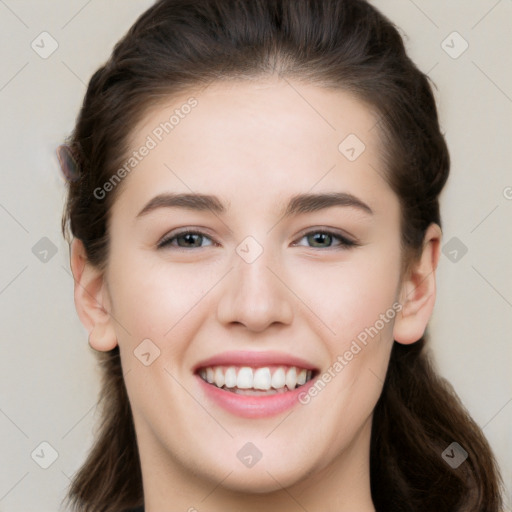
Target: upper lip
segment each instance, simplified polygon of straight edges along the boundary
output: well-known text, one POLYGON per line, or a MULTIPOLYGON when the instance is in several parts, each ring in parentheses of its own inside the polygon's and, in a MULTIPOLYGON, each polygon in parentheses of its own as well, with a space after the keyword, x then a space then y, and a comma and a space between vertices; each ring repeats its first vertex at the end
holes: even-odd
POLYGON ((196 364, 193 368, 194 373, 201 368, 216 366, 246 366, 261 367, 273 365, 293 366, 310 370, 317 370, 317 368, 309 362, 304 359, 281 352, 275 351, 228 351, 215 355, 196 364))

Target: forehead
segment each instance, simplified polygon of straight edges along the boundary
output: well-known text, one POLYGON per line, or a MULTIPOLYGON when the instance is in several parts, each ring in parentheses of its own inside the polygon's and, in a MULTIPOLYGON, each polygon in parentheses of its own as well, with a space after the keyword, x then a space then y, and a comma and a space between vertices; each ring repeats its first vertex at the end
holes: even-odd
POLYGON ((274 78, 256 80, 224 81, 215 82, 201 89, 191 89, 188 93, 171 97, 152 107, 140 123, 132 131, 130 139, 132 147, 144 142, 145 135, 152 134, 159 142, 168 135, 174 135, 183 140, 198 139, 203 145, 211 141, 234 142, 227 147, 249 146, 247 136, 256 135, 263 150, 273 144, 280 145, 285 139, 289 146, 299 152, 298 143, 307 139, 311 145, 322 141, 326 145, 336 144, 341 137, 351 134, 357 135, 363 143, 368 142, 370 146, 377 142, 376 124, 378 119, 375 110, 347 91, 329 89, 306 83, 274 78))
POLYGON ((130 151, 136 152, 145 147, 149 147, 124 180, 121 201, 139 203, 162 191, 202 192, 228 196, 234 191, 240 200, 254 201, 255 196, 279 199, 284 192, 288 195, 309 191, 346 188, 377 198, 380 189, 388 188, 382 177, 382 164, 379 150, 380 144, 377 123, 378 118, 373 109, 345 91, 327 89, 309 84, 280 79, 216 82, 205 88, 171 97, 152 108, 132 131, 129 141, 130 151))

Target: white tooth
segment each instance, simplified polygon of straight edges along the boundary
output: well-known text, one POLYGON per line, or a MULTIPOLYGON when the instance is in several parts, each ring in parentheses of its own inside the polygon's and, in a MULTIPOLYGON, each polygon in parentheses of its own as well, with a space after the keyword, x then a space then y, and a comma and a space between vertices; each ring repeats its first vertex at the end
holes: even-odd
POLYGON ((308 370, 307 372, 306 381, 308 381, 312 379, 312 370, 308 370))
POLYGON ((220 367, 216 367, 214 374, 214 379, 216 386, 220 388, 224 385, 225 381, 224 373, 220 367))
POLYGON ((202 368, 201 368, 199 373, 202 379, 205 380, 206 380, 206 369, 202 368))
POLYGON ((277 389, 283 388, 285 385, 286 378, 284 369, 281 367, 276 370, 272 376, 271 383, 272 388, 277 389))
POLYGON ((227 388, 234 388, 237 384, 237 376, 236 371, 234 367, 228 367, 224 374, 225 381, 224 383, 227 388))
POLYGON ((213 368, 209 367, 206 370, 206 378, 207 382, 212 383, 214 382, 214 375, 213 368))
POLYGON ((236 385, 239 389, 248 389, 252 388, 253 384, 253 372, 252 368, 248 367, 243 367, 239 369, 236 385))
POLYGON ((295 389, 297 382, 297 375, 296 368, 292 367, 287 371, 286 376, 286 386, 287 386, 289 390, 291 390, 295 389))
POLYGON ((271 386, 271 374, 269 368, 260 368, 255 371, 253 379, 253 388, 263 390, 269 390, 271 386))
POLYGON ((297 384, 300 385, 301 385, 305 384, 307 376, 307 371, 306 369, 302 369, 298 374, 297 377, 297 384))

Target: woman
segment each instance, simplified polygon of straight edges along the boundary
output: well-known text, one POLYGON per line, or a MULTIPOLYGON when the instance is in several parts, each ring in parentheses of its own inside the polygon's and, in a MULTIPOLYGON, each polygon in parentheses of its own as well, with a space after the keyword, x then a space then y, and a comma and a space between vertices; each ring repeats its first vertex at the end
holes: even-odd
POLYGON ((161 0, 143 14, 117 46, 108 62, 92 76, 70 143, 60 149, 61 164, 70 184, 62 230, 69 229, 77 311, 103 366, 103 421, 94 447, 70 486, 69 498, 76 511, 245 510, 376 511, 498 511, 501 507, 499 470, 485 438, 447 383, 435 374, 425 349, 425 330, 435 302, 435 276, 442 233, 438 198, 449 174, 449 157, 428 79, 408 58, 398 31, 374 8, 363 0, 203 0, 161 0))

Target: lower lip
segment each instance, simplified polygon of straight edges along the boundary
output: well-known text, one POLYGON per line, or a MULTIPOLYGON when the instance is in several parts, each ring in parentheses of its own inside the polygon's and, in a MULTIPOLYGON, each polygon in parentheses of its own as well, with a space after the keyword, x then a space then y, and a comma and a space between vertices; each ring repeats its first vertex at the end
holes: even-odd
POLYGON ((261 418, 276 415, 285 411, 300 403, 299 396, 307 392, 310 387, 314 384, 315 379, 312 379, 305 384, 291 391, 264 396, 259 396, 243 395, 224 390, 206 382, 201 377, 196 376, 208 398, 229 412, 235 415, 247 418, 261 418))

